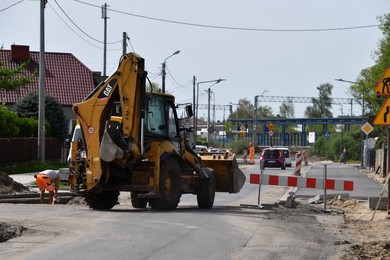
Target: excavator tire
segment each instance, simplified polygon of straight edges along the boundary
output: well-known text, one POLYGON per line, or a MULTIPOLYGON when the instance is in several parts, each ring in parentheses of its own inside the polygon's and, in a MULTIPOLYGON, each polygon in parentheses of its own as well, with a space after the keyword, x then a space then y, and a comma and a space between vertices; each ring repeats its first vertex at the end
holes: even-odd
POLYGON ((168 158, 167 160, 163 160, 161 164, 160 173, 159 194, 160 192, 161 198, 157 199, 150 200, 150 205, 152 209, 157 210, 173 210, 177 207, 181 197, 182 191, 182 182, 181 171, 178 162, 173 158, 168 158))
POLYGON ((213 202, 214 204, 216 186, 214 173, 207 179, 202 179, 198 180, 197 187, 197 199, 198 207, 202 209, 209 209, 213 207, 213 202))
POLYGON ((88 206, 93 209, 100 210, 108 210, 115 206, 118 200, 119 195, 119 191, 105 191, 98 193, 90 192, 86 192, 85 195, 85 200, 88 206))
POLYGON ((143 198, 139 198, 137 197, 138 193, 135 193, 131 192, 131 201, 133 208, 146 208, 147 206, 148 200, 143 198))

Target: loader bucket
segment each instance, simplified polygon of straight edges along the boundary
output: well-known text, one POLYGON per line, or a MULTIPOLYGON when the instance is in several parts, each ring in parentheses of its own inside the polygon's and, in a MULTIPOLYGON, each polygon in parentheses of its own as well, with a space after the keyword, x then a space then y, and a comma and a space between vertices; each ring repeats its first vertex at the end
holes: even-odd
POLYGON ((202 161, 203 167, 208 167, 213 169, 216 180, 216 192, 221 192, 238 193, 244 185, 246 178, 243 172, 239 169, 237 161, 234 155, 229 155, 226 153, 217 153, 209 154, 211 153, 200 154, 202 161))

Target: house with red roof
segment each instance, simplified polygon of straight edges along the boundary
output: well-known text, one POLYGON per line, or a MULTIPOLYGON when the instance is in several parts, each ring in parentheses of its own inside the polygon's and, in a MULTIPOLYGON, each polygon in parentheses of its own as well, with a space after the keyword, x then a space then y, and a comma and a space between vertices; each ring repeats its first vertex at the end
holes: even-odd
MULTIPOLYGON (((72 124, 76 117, 72 110, 72 105, 81 101, 101 82, 94 82, 94 73, 76 58, 73 54, 69 53, 45 52, 45 67, 46 71, 45 84, 45 92, 49 95, 55 97, 62 106, 68 125, 72 130, 72 124)), ((10 50, 0 50, 0 62, 5 67, 15 69, 23 62, 29 61, 27 66, 23 72, 28 76, 32 76, 36 71, 34 78, 34 83, 31 83, 17 90, 11 91, 7 91, 0 88, 0 100, 5 103, 7 107, 11 110, 15 107, 15 103, 32 91, 38 92, 39 88, 39 51, 30 51, 29 46, 21 45, 12 45, 10 50)))

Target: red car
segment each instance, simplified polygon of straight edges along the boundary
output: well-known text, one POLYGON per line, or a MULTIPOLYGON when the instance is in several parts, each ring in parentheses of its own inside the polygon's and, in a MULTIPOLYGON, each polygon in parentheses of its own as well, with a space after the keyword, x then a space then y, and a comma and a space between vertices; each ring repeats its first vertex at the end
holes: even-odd
POLYGON ((286 170, 285 159, 283 156, 283 152, 281 149, 275 148, 265 148, 262 153, 260 159, 260 166, 263 170, 266 167, 279 168, 279 166, 282 170, 286 170))

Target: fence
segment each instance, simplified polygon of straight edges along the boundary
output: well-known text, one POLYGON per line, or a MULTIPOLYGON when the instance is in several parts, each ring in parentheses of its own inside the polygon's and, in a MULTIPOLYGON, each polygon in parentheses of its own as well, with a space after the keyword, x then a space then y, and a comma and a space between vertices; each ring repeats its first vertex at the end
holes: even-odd
MULTIPOLYGON (((38 148, 38 138, 0 138, 0 166, 4 166, 37 160, 38 148)), ((64 146, 64 141, 58 139, 52 138, 45 138, 45 160, 50 161, 64 163, 66 156, 67 152, 64 146)))

